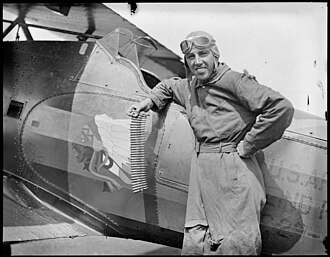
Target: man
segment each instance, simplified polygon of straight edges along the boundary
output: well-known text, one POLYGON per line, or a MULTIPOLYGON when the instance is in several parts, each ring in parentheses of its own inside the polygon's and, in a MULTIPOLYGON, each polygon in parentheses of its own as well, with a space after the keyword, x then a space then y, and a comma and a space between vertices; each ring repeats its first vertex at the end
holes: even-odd
POLYGON ((196 138, 196 152, 192 158, 182 254, 249 254, 254 255, 261 254, 260 214, 266 202, 266 198, 263 177, 255 156, 257 151, 266 147, 282 137, 285 129, 291 124, 294 110, 292 104, 282 95, 266 86, 259 84, 253 76, 231 70, 226 64, 219 62, 220 54, 213 37, 208 33, 201 31, 196 31, 189 34, 180 46, 184 56, 187 79, 173 78, 162 81, 153 89, 149 97, 137 104, 130 107, 126 113, 130 116, 138 116, 140 111, 161 111, 168 102, 172 100, 185 107, 190 124, 196 138))

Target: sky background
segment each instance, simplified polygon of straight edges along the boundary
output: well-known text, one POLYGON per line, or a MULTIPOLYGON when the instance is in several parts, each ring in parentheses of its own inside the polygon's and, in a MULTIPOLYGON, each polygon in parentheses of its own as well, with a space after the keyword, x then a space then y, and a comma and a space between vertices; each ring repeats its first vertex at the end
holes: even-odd
MULTIPOLYGON (((179 47, 180 43, 190 31, 203 30, 213 35, 220 51, 220 61, 226 63, 234 70, 241 72, 246 69, 257 78, 258 82, 280 92, 293 102, 294 107, 324 118, 324 113, 327 108, 327 2, 321 3, 289 3, 278 3, 137 3, 136 13, 132 14, 128 3, 104 3, 110 8, 135 25, 177 54, 182 57, 179 47), (309 105, 306 104, 309 95, 309 105)), ((7 35, 6 40, 11 36, 7 35)))

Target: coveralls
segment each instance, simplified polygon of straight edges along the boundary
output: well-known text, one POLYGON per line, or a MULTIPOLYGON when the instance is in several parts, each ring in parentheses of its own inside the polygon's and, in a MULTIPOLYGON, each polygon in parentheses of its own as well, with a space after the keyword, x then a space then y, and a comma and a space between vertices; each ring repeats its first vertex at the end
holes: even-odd
POLYGON ((154 104, 153 111, 161 111, 169 101, 173 100, 177 103, 185 107, 189 121, 196 138, 196 152, 192 157, 182 254, 261 254, 260 214, 266 201, 266 196, 263 177, 254 153, 268 146, 280 138, 292 120, 294 110, 292 105, 284 96, 268 87, 260 84, 254 79, 244 74, 232 70, 224 63, 219 63, 216 73, 208 83, 204 84, 194 77, 189 85, 187 79, 173 78, 160 82, 152 91, 150 97, 154 104), (244 151, 252 154, 251 158, 241 158, 236 151, 236 145, 244 139, 244 151))

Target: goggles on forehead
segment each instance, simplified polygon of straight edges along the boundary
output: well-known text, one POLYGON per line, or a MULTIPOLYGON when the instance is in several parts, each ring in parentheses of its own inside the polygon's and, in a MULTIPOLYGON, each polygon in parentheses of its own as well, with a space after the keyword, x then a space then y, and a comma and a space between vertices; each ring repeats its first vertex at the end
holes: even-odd
POLYGON ((211 45, 215 43, 215 40, 211 39, 211 41, 208 37, 204 36, 195 36, 197 37, 193 37, 186 39, 180 43, 180 47, 183 54, 184 54, 188 53, 191 49, 194 44, 197 48, 207 48, 211 46, 211 45))

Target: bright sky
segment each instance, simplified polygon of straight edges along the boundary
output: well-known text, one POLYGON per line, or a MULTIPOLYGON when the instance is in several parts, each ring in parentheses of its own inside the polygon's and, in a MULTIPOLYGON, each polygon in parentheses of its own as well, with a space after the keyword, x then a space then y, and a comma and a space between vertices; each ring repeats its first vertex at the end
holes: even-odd
POLYGON ((137 3, 137 9, 135 14, 131 14, 129 3, 106 3, 107 6, 138 27, 180 56, 179 44, 189 32, 196 30, 204 30, 212 34, 216 40, 221 55, 219 60, 226 63, 234 70, 242 72, 244 68, 257 77, 259 82, 280 92, 292 101, 295 107, 323 118, 327 105, 327 2, 321 3, 290 3, 281 2, 277 3, 137 3), (309 106, 307 106, 307 96, 309 96, 309 106))

